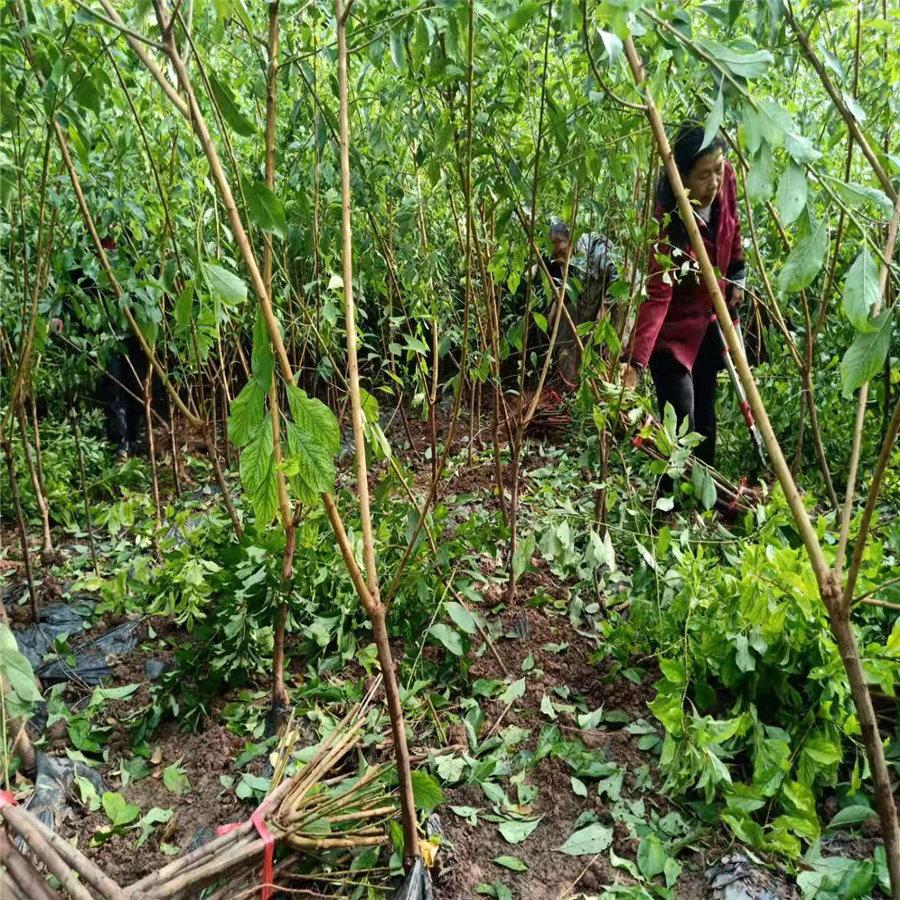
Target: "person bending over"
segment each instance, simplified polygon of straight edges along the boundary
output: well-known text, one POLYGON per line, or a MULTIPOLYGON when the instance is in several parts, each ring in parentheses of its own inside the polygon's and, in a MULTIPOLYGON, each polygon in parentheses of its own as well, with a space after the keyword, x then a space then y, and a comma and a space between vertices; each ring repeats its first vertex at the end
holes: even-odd
MULTIPOLYGON (((659 238, 651 252, 647 296, 640 308, 630 344, 631 362, 623 364, 623 374, 628 387, 636 386, 638 371, 649 367, 662 416, 667 402, 673 405, 679 424, 687 417, 690 430, 705 437, 694 454, 709 465, 714 465, 716 434, 716 379, 723 364, 721 340, 713 320, 713 300, 704 283, 668 177, 663 173, 658 186, 655 216, 659 225, 659 238), (681 271, 686 259, 690 269, 681 271)), ((725 276, 718 282, 734 319, 743 297, 745 270, 738 215, 735 171, 724 155, 724 144, 718 136, 703 148, 704 126, 688 120, 679 127, 673 146, 674 159, 689 198, 710 262, 725 276)))

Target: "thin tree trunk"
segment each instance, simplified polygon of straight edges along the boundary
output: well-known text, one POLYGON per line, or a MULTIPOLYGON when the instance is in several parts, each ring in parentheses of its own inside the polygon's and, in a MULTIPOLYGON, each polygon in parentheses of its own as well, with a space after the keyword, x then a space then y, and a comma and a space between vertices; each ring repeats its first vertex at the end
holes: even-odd
POLYGON ((470 404, 469 427, 467 458, 467 462, 470 467, 473 463, 475 424, 477 396, 477 382, 473 379, 470 383, 470 404))
POLYGON ((149 367, 144 385, 144 402, 147 433, 148 451, 151 471, 152 489, 155 513, 155 529, 152 542, 155 550, 159 552, 159 534, 162 528, 162 515, 156 458, 155 436, 152 419, 152 393, 153 369, 149 367))
POLYGON ((42 452, 36 403, 33 391, 32 390, 29 395, 32 431, 34 436, 34 444, 36 469, 42 497, 47 498, 46 484, 44 474, 42 460, 42 452))
POLYGON ((43 491, 31 451, 24 407, 20 399, 17 413, 25 462, 29 472, 39 511, 42 527, 42 546, 40 554, 41 562, 45 565, 52 565, 56 556, 53 546, 49 518, 49 506, 43 491))
POLYGON ((222 407, 222 435, 225 463, 225 467, 230 470, 232 466, 232 460, 231 447, 228 435, 227 426, 227 421, 229 405, 227 394, 227 389, 223 380, 222 389, 223 400, 222 407))
MULTIPOLYGON (((289 593, 293 572, 293 559, 295 543, 295 527, 292 521, 285 476, 281 470, 282 459, 277 382, 274 372, 268 399, 272 420, 274 458, 276 463, 279 505, 286 543, 282 569, 283 590, 289 593)), ((269 25, 265 147, 265 184, 274 191, 278 56, 278 23, 279 1, 275 0, 269 6, 269 25)), ((274 630, 272 714, 280 721, 289 708, 289 699, 284 678, 284 645, 288 610, 286 602, 281 602, 274 630)), ((262 274, 269 302, 273 302, 272 282, 273 256, 272 236, 266 233, 264 241, 263 270, 262 274)))
POLYGON ((173 477, 173 484, 176 497, 180 498, 181 494, 181 481, 180 462, 178 450, 177 432, 177 411, 173 409, 171 398, 167 395, 167 411, 169 438, 173 477))
MULTIPOLYGON (((388 640, 385 612, 379 593, 369 499, 363 419, 357 357, 357 341, 353 287, 348 98, 348 57, 346 39, 346 20, 342 0, 335 0, 338 42, 338 74, 340 117, 340 166, 341 174, 343 274, 348 371, 356 453, 363 552, 367 573, 367 591, 372 604, 367 610, 371 621, 383 677, 396 757, 404 837, 404 862, 408 868, 419 855, 418 837, 412 788, 411 769, 402 708, 393 660, 388 640)), ((472 11, 470 7, 470 43, 472 39, 472 11)))
POLYGON ((3 437, 2 442, 7 464, 11 491, 24 566, 30 597, 33 621, 37 624, 40 619, 37 595, 34 583, 27 540, 27 532, 20 497, 17 474, 11 440, 7 437, 3 437))
POLYGON ((199 374, 198 381, 200 397, 200 404, 203 414, 198 420, 201 433, 207 453, 212 464, 217 483, 230 518, 238 541, 243 539, 243 529, 231 496, 230 488, 222 470, 215 440, 210 431, 207 405, 204 386, 204 381, 195 326, 192 320, 191 331, 197 368, 199 374))
MULTIPOLYGON (((75 442, 79 466, 80 479, 85 512, 86 529, 88 534, 93 567, 96 576, 100 575, 95 539, 93 530, 83 451, 80 438, 80 433, 74 408, 70 404, 69 409, 69 416, 75 442)), ((148 430, 151 426, 148 417, 148 430)))
MULTIPOLYGON (((518 498, 522 445, 524 441, 524 396, 527 366, 527 344, 533 287, 534 244, 532 239, 528 263, 519 386, 515 419, 516 434, 509 433, 508 437, 512 446, 508 523, 510 532, 509 571, 507 602, 513 602, 516 592, 516 576, 512 562, 515 556, 518 536, 518 498)), ((528 227, 533 235, 536 219, 538 190, 543 133, 544 114, 546 95, 550 37, 552 29, 552 0, 547 4, 547 21, 545 38, 541 94, 536 145, 530 216, 528 227)))

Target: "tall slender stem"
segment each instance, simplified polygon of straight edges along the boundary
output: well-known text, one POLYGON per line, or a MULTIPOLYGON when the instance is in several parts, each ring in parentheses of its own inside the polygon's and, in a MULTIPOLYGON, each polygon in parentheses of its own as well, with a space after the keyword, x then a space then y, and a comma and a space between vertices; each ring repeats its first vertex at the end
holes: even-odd
POLYGON ((518 508, 519 474, 525 432, 524 413, 524 395, 527 365, 527 346, 533 289, 533 270, 535 254, 534 232, 537 212, 537 201, 543 133, 549 54, 549 44, 552 27, 552 0, 547 5, 547 22, 545 35, 541 93, 536 140, 530 216, 527 228, 530 241, 528 269, 526 275, 526 292, 518 393, 515 420, 516 426, 515 435, 509 434, 512 443, 511 452, 510 495, 508 521, 510 532, 509 560, 510 566, 507 598, 511 603, 516 591, 516 576, 512 561, 515 555, 518 535, 518 508))
MULTIPOLYGON (((419 853, 409 754, 395 668, 388 640, 385 611, 379 592, 369 498, 363 412, 359 380, 353 284, 350 172, 349 167, 349 134, 346 18, 342 0, 334 0, 338 42, 338 68, 342 210, 343 285, 345 308, 345 325, 348 360, 348 376, 355 443, 364 560, 367 571, 368 614, 371 622, 384 683, 394 742, 404 835, 404 862, 409 868, 419 853)), ((338 523, 332 514, 332 524, 337 529, 338 523)))

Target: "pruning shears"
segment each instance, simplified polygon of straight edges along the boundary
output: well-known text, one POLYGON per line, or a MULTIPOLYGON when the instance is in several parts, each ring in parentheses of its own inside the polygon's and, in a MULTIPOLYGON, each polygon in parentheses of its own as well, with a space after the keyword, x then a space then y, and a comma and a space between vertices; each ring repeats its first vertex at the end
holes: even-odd
MULTIPOLYGON (((721 342, 723 358, 731 381, 739 401, 739 405, 752 439, 756 447, 763 466, 768 466, 768 461, 766 451, 758 428, 756 424, 743 387, 734 365, 719 321, 714 317, 715 324, 721 342)), ((733 325, 737 334, 741 348, 746 358, 746 350, 741 326, 739 320, 734 320, 733 325)))

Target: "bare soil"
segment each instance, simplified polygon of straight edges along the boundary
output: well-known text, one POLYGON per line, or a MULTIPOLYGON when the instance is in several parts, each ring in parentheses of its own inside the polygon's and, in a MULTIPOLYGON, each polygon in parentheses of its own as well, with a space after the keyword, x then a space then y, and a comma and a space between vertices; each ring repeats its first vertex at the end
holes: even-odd
MULTIPOLYGON (((543 759, 526 781, 538 788, 533 813, 542 817, 539 827, 520 845, 509 845, 491 822, 480 821, 476 828, 449 811, 449 805, 468 806, 488 812, 491 806, 480 786, 465 786, 445 790, 446 804, 441 814, 450 852, 437 877, 437 894, 444 900, 471 898, 477 885, 502 880, 520 900, 545 900, 597 893, 606 883, 633 884, 629 874, 610 866, 607 852, 595 857, 571 857, 558 850, 574 829, 579 815, 592 810, 603 824, 614 827, 616 854, 635 860, 639 841, 629 837, 625 826, 612 820, 607 803, 589 792, 588 798, 577 797, 572 790, 569 767, 561 760, 548 758, 543 759), (492 862, 499 856, 518 856, 529 868, 519 874, 492 862)), ((507 711, 500 726, 515 725, 532 730, 526 747, 533 749, 542 725, 549 721, 540 708, 543 697, 555 687, 569 687, 572 697, 581 696, 590 709, 622 710, 631 720, 650 717, 646 705, 653 696, 653 672, 639 686, 621 676, 608 680, 609 664, 591 664, 594 645, 570 626, 567 618, 525 606, 537 586, 554 591, 564 590, 545 572, 527 574, 519 587, 516 602, 501 615, 505 633, 523 629, 522 617, 527 620, 528 640, 502 639, 495 645, 509 673, 519 673, 528 654, 533 655, 534 667, 526 681, 526 695, 507 711), (562 654, 542 650, 541 646, 565 641, 570 645, 562 654)), ((609 731, 597 731, 591 744, 605 750, 609 759, 627 767, 623 796, 629 792, 636 767, 650 764, 653 781, 658 784, 655 757, 637 748, 638 738, 612 724, 609 731)), ((678 859, 685 868, 676 886, 676 898, 698 900, 712 896, 703 874, 707 861, 704 854, 685 852, 678 859)), ((493 654, 486 652, 471 666, 470 680, 503 678, 504 674, 493 654)), ((663 815, 675 808, 659 793, 632 794, 663 815)), ((556 722, 565 738, 576 739, 581 732, 569 714, 561 712, 556 722)), ((483 733, 487 732, 504 712, 502 703, 487 700, 481 705, 488 717, 483 733)), ((712 860, 722 854, 720 848, 712 853, 712 860)))

